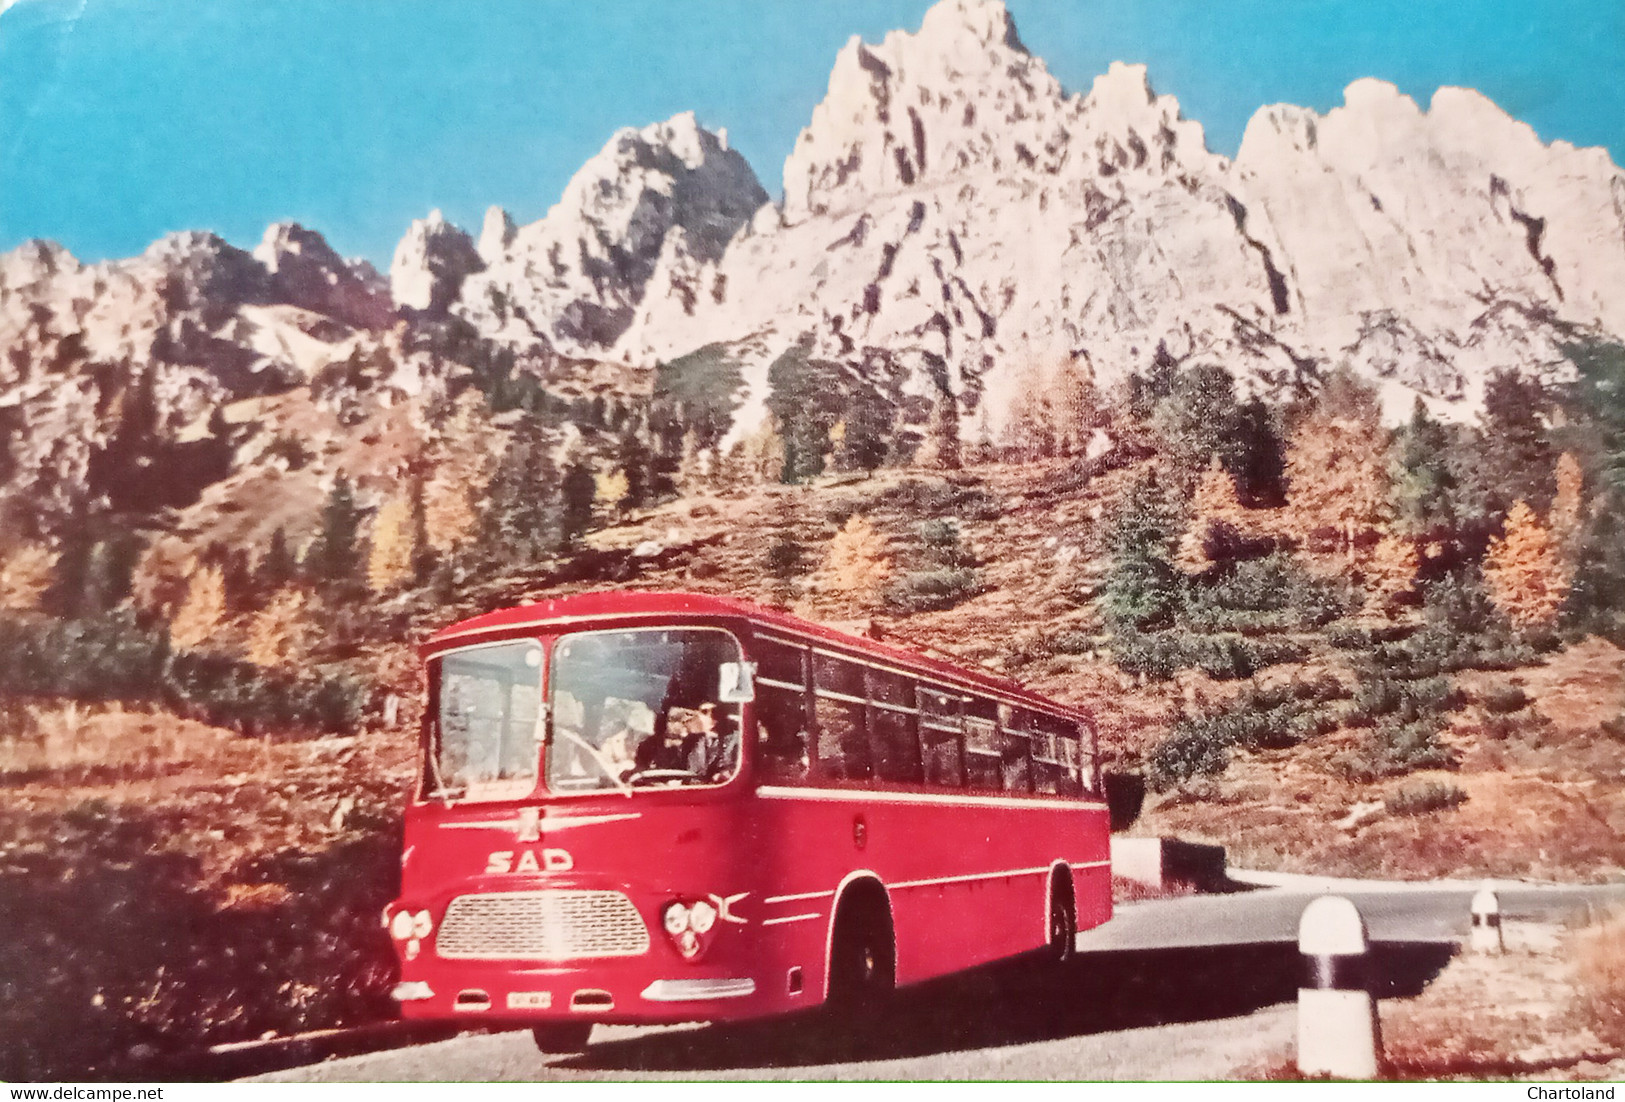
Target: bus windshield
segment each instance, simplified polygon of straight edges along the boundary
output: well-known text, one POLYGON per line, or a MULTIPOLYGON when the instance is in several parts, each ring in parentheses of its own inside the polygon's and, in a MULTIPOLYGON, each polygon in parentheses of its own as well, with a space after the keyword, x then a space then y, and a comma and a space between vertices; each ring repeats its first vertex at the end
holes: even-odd
POLYGON ((559 792, 617 789, 629 795, 635 788, 719 784, 738 772, 740 749, 737 704, 723 698, 738 699, 743 665, 739 643, 728 633, 717 629, 687 628, 586 632, 562 637, 553 649, 549 687, 549 732, 546 751, 548 787, 559 792))
POLYGON ((530 640, 470 648, 436 658, 435 695, 431 712, 436 722, 437 739, 430 750, 429 795, 433 798, 489 799, 526 796, 535 788, 538 758, 541 646, 530 640))

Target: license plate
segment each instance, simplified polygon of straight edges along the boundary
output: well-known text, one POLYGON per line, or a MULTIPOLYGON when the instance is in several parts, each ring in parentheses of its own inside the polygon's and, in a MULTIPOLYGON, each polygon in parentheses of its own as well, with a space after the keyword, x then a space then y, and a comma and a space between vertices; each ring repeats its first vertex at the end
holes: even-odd
POLYGON ((510 992, 507 996, 506 1004, 508 1009, 547 1009, 551 1007, 551 993, 546 991, 535 992, 510 992))

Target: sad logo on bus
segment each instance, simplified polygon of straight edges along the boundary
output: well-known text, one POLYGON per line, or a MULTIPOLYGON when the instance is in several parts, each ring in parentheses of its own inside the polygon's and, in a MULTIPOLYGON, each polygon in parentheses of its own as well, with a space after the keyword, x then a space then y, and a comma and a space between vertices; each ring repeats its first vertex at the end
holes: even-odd
POLYGON ((510 874, 553 872, 567 872, 573 870, 574 864, 571 854, 565 850, 554 848, 547 848, 538 850, 508 851, 495 851, 489 855, 485 874, 510 874))

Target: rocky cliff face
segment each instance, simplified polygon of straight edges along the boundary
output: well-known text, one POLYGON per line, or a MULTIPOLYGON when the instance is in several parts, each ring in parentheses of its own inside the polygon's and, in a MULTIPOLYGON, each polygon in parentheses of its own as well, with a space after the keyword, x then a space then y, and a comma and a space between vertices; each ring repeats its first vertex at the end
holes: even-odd
POLYGON ((737 229, 768 199, 748 164, 717 135, 700 128, 691 113, 639 130, 623 129, 572 178, 561 201, 542 220, 515 230, 504 212, 493 210, 487 218, 478 249, 488 268, 464 282, 456 311, 484 334, 521 351, 551 350, 569 355, 588 355, 608 349, 622 337, 640 303, 650 294, 698 297, 683 274, 717 262, 737 229))
POLYGON ((390 271, 390 290, 394 301, 399 307, 441 317, 457 297, 467 277, 484 269, 486 263, 469 235, 461 229, 446 222, 440 210, 433 210, 427 219, 414 221, 396 249, 390 271))
POLYGON ((999 426, 1034 371, 1069 361, 1107 384, 1159 356, 1226 364, 1250 388, 1279 389, 1344 363, 1380 382, 1393 416, 1422 394, 1440 411, 1469 415, 1491 370, 1550 371, 1562 365, 1560 343, 1578 333, 1625 336, 1625 176, 1601 150, 1546 143, 1474 91, 1442 88, 1425 110, 1381 81, 1359 80, 1326 116, 1285 104, 1258 111, 1233 162, 1207 150, 1202 130, 1136 66, 1115 64, 1083 94, 1069 94, 1025 48, 999 0, 942 0, 915 32, 847 43, 835 59, 828 90, 784 165, 782 202, 772 204, 743 158, 689 114, 615 135, 577 174, 544 219, 522 227, 493 206, 476 240, 435 213, 406 231, 386 282, 368 265, 339 257, 319 234, 290 223, 272 225, 252 255, 206 233, 172 235, 134 259, 84 266, 57 246, 35 242, 0 259, 0 490, 43 502, 133 492, 114 472, 168 470, 176 501, 198 490, 194 446, 225 445, 218 414, 231 403, 299 388, 351 419, 362 391, 409 404, 442 392, 459 356, 507 349, 525 371, 564 372, 573 357, 599 397, 650 376, 645 369, 706 346, 725 345, 737 437, 765 417, 768 365, 792 343, 901 394, 905 424, 953 408, 969 433, 999 426))
POLYGON ((853 40, 837 56, 829 90, 785 165, 783 205, 761 212, 716 263, 687 264, 675 285, 713 288, 711 300, 669 295, 666 279, 655 279, 617 350, 638 362, 667 358, 705 342, 768 335, 770 349, 809 334, 820 354, 850 363, 902 364, 916 393, 951 387, 962 416, 1001 419, 1023 363, 1072 358, 1106 381, 1146 365, 1159 346, 1178 359, 1211 358, 1232 367, 1248 386, 1275 388, 1344 363, 1382 382, 1391 412, 1407 411, 1415 394, 1469 412, 1491 370, 1549 371, 1561 362, 1559 343, 1578 329, 1625 335, 1625 178, 1602 151, 1547 144, 1474 91, 1442 89, 1426 112, 1386 83, 1359 80, 1326 118, 1290 105, 1260 109, 1234 163, 1207 151, 1200 126, 1182 118, 1176 101, 1153 93, 1143 68, 1116 64, 1083 96, 1068 96, 1023 45, 997 0, 943 0, 913 35, 894 31, 876 46, 853 40))
POLYGON ((223 416, 231 404, 308 386, 338 403, 359 377, 367 385, 408 395, 425 391, 425 356, 393 342, 394 354, 379 354, 395 312, 387 290, 370 266, 340 259, 320 235, 293 224, 273 225, 253 255, 206 233, 177 234, 158 241, 139 257, 85 266, 59 246, 36 241, 0 257, 0 492, 0 525, 45 526, 100 506, 141 511, 188 504, 228 472, 241 436, 223 416))

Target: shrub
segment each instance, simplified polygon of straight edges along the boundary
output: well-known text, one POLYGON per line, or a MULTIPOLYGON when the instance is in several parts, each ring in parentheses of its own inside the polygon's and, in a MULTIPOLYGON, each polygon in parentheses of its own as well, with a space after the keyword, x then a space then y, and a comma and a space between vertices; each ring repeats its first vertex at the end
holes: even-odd
POLYGON ((1182 665, 1183 652, 1178 639, 1170 633, 1125 633, 1112 637, 1111 653, 1114 663, 1126 672, 1142 675, 1153 680, 1166 680, 1182 665))
POLYGON ((917 479, 906 479, 874 496, 873 505, 926 516, 954 515, 965 519, 980 520, 997 519, 1003 512, 1000 502, 979 485, 950 481, 925 481, 917 479))
POLYGON ((1157 744, 1150 753, 1148 760, 1149 779, 1154 789, 1163 790, 1197 777, 1222 773, 1229 764, 1228 746, 1213 731, 1193 729, 1177 730, 1157 744))
POLYGON ((1208 716, 1182 720, 1152 751, 1149 758, 1149 776, 1154 788, 1165 789, 1199 776, 1220 773, 1228 766, 1230 748, 1264 749, 1288 747, 1336 727, 1336 720, 1324 704, 1345 694, 1336 678, 1325 677, 1311 680, 1295 681, 1266 689, 1250 687, 1235 698, 1224 710, 1208 716))
POLYGON ((1417 626, 1409 624, 1395 624, 1372 626, 1361 626, 1342 624, 1328 628, 1325 637, 1330 645, 1339 649, 1352 650, 1368 650, 1379 645, 1400 641, 1415 633, 1417 626))
POLYGON ((1481 708, 1493 715, 1502 715, 1522 710, 1529 702, 1529 698, 1521 687, 1513 684, 1493 686, 1480 701, 1481 708))
POLYGON ((244 730, 265 726, 350 734, 360 725, 367 696, 365 686, 347 675, 317 672, 298 675, 264 670, 250 663, 199 652, 170 653, 167 634, 143 629, 127 616, 118 615, 78 621, 27 621, 0 619, 0 692, 26 696, 53 696, 86 701, 163 701, 181 711, 218 725, 244 730))
POLYGON ((1346 720, 1351 726, 1368 725, 1380 717, 1392 717, 1400 724, 1412 723, 1426 716, 1434 716, 1460 706, 1460 694, 1445 677, 1431 677, 1408 681, 1395 680, 1379 673, 1360 682, 1353 695, 1352 706, 1346 720))
POLYGON ((1073 630, 1057 633, 1049 642, 1049 649, 1055 654, 1090 654, 1101 644, 1101 638, 1088 632, 1073 630))
POLYGON ((1384 805, 1389 812, 1396 815, 1418 815, 1457 807, 1468 799, 1467 794, 1460 788, 1450 783, 1430 780, 1413 785, 1403 786, 1385 796, 1384 805))
POLYGON ((904 613, 946 609, 980 592, 981 588, 976 572, 968 569, 944 569, 908 573, 886 586, 883 592, 883 602, 889 610, 904 613))
POLYGON ((1580 934, 1575 947, 1580 1007, 1598 1038, 1611 1045, 1625 1045, 1625 915, 1615 914, 1580 934))
POLYGON ((1237 612, 1277 612, 1290 614, 1285 621, 1318 626, 1328 623, 1352 610, 1357 604, 1346 585, 1313 577, 1288 553, 1276 552, 1262 558, 1237 563, 1217 579, 1199 587, 1192 594, 1193 615, 1196 608, 1237 612))

